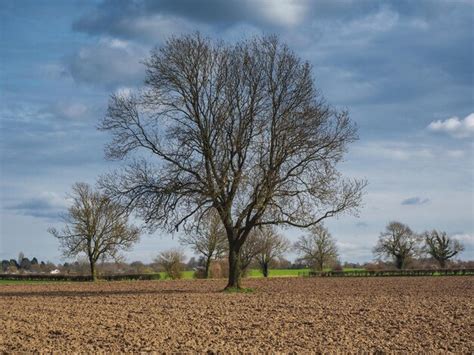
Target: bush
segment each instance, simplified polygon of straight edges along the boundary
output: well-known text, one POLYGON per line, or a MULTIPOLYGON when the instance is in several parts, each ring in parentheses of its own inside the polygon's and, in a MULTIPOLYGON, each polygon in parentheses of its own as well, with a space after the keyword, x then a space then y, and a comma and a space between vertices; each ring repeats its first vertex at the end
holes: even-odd
POLYGON ((205 279, 205 269, 202 267, 196 267, 194 272, 193 274, 193 278, 198 279, 205 279))
POLYGON ((161 252, 156 259, 156 263, 165 271, 167 277, 174 279, 178 279, 182 278, 182 273, 184 269, 184 262, 185 258, 184 254, 181 250, 177 249, 173 249, 161 252))

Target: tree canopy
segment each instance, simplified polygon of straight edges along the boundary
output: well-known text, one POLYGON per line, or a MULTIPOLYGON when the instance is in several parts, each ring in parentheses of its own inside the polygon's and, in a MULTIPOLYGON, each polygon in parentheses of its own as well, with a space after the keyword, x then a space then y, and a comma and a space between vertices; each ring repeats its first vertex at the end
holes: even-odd
POLYGON ((137 93, 112 95, 106 115, 99 128, 112 133, 112 141, 107 145, 106 154, 110 159, 126 159, 127 163, 120 169, 103 177, 100 182, 107 194, 137 213, 152 230, 158 227, 173 231, 183 225, 195 223, 195 215, 200 216, 215 208, 224 226, 229 245, 229 287, 239 286, 239 251, 253 228, 266 225, 290 226, 303 228, 318 224, 326 218, 346 212, 355 212, 360 204, 365 181, 342 178, 337 167, 350 143, 357 139, 356 128, 346 111, 338 111, 327 104, 315 86, 310 65, 298 57, 275 37, 259 37, 234 43, 214 42, 197 34, 171 38, 164 46, 153 51, 146 62, 145 88, 137 93))

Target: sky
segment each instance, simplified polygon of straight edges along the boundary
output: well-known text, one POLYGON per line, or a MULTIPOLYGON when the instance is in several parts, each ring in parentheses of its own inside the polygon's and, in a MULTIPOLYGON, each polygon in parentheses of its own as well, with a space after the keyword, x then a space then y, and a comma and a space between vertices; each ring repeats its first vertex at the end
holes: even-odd
MULTIPOLYGON (((340 109, 347 109, 358 128, 360 139, 351 146, 340 168, 345 176, 364 178, 369 182, 359 217, 345 216, 327 221, 326 225, 336 240, 342 261, 361 262, 373 260, 372 249, 388 222, 395 220, 408 224, 416 233, 439 228, 463 242, 466 248, 460 259, 474 260, 474 1, 438 0, 427 1, 305 0, 155 0, 80 1, 76 0, 2 0, 0 14, 0 259, 16 257, 21 250, 26 256, 63 263, 57 241, 46 231, 50 227, 61 227, 59 215, 67 209, 71 185, 79 181, 94 184, 98 176, 121 165, 104 159, 104 145, 111 139, 108 134, 97 130, 99 120, 104 116, 109 96, 116 92, 138 88, 142 85, 145 71, 142 63, 153 48, 162 45, 170 36, 199 31, 208 37, 232 42, 249 36, 276 34, 302 58, 312 64, 315 83, 329 103, 340 109)), ((128 261, 139 260, 149 262, 161 251, 178 245, 177 236, 158 232, 143 236, 140 243, 124 255, 128 261)), ((284 233, 293 243, 304 231, 287 229, 284 233)))

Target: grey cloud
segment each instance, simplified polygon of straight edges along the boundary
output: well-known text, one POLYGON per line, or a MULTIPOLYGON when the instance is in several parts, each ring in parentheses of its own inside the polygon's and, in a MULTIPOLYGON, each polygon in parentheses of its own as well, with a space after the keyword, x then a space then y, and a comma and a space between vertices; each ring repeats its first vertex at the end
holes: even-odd
MULTIPOLYGON (((228 1, 210 0, 197 2, 192 0, 178 1, 164 0, 118 1, 106 0, 81 17, 73 26, 75 30, 98 36, 109 36, 150 44, 147 48, 160 43, 170 35, 198 30, 210 35, 235 40, 235 29, 248 28, 265 33, 277 33, 306 59, 314 64, 317 83, 330 102, 336 105, 351 105, 352 110, 359 105, 390 104, 397 108, 402 100, 409 109, 419 108, 422 100, 427 101, 435 112, 455 106, 460 113, 472 106, 470 100, 455 99, 469 97, 473 78, 465 73, 472 72, 472 52, 473 32, 468 30, 472 25, 472 4, 428 1, 413 2, 409 1, 280 1, 276 3, 269 0, 249 1, 228 1)), ((75 81, 103 83, 109 86, 136 82, 144 70, 128 64, 135 59, 114 54, 112 50, 92 48, 85 60, 76 55, 70 66, 75 81), (121 68, 137 68, 130 73, 126 70, 118 77, 121 68)), ((384 126, 403 118, 394 117, 398 112, 384 112, 385 117, 398 118, 384 120, 384 126)), ((373 115, 365 114, 372 106, 360 114, 362 120, 373 115)))
POLYGON ((98 85, 110 89, 116 88, 122 85, 128 85, 142 83, 144 75, 144 68, 141 62, 148 54, 148 50, 138 45, 132 43, 111 39, 101 39, 97 44, 83 47, 73 55, 65 59, 65 65, 73 79, 77 82, 93 85, 98 85))
POLYGON ((16 204, 10 206, 9 210, 21 215, 29 216, 38 218, 42 218, 50 220, 59 220, 62 214, 66 208, 66 204, 64 199, 62 199, 53 193, 43 193, 38 196, 28 199, 16 204))
POLYGON ((474 258, 474 234, 464 233, 455 233, 451 236, 460 242, 464 245, 465 249, 464 251, 460 253, 459 257, 462 259, 467 260, 473 260, 474 258))
POLYGON ((237 23, 246 23, 272 29, 294 25, 299 25, 313 21, 318 22, 339 20, 347 22, 378 11, 384 7, 388 7, 408 18, 419 18, 423 20, 436 19, 463 6, 456 6, 447 2, 420 1, 415 3, 410 1, 399 1, 349 0, 339 1, 281 0, 277 1, 267 0, 204 0, 200 1, 190 0, 141 0, 137 1, 119 0, 105 0, 90 11, 84 14, 72 25, 75 30, 95 35, 105 35, 119 36, 125 38, 133 38, 149 35, 145 33, 136 32, 136 23, 148 18, 152 18, 158 14, 186 19, 198 23, 224 27, 231 26, 237 23))
POLYGON ((428 203, 430 200, 427 198, 416 197, 412 197, 406 199, 401 202, 402 205, 422 205, 428 203))
MULTIPOLYGON (((160 0, 156 1, 146 0, 132 2, 125 0, 117 1, 105 0, 90 12, 85 14, 73 24, 73 29, 95 35, 107 35, 128 38, 151 39, 160 37, 159 27, 147 26, 140 25, 153 19, 160 20, 159 15, 175 18, 179 23, 181 18, 190 21, 194 21, 196 25, 204 24, 222 27, 227 27, 241 22, 268 27, 277 26, 285 26, 299 24, 303 19, 307 18, 310 1, 306 0, 295 1, 289 0, 282 0, 276 3, 269 0, 230 0, 226 1, 216 0, 195 1, 191 0, 176 1, 172 0, 160 0), (141 32, 137 31, 138 27, 146 30, 141 32)), ((181 30, 174 26, 176 30, 181 30)))
POLYGON ((370 261, 373 257, 372 250, 372 246, 370 245, 339 241, 336 241, 336 244, 339 251, 341 260, 344 261, 352 261, 356 260, 361 261, 370 261))
POLYGON ((325 0, 321 1, 299 0, 229 0, 225 1, 217 0, 204 0, 200 1, 190 0, 139 0, 135 1, 123 0, 105 0, 89 11, 83 14, 73 25, 74 30, 94 35, 106 35, 125 38, 140 38, 149 34, 136 31, 136 23, 153 18, 159 15, 185 19, 196 23, 222 27, 232 26, 239 23, 245 23, 272 30, 286 27, 292 23, 296 25, 321 24, 325 25, 336 22, 338 27, 378 13, 383 9, 387 9, 421 26, 432 21, 452 22, 450 17, 462 15, 465 20, 470 21, 469 10, 472 10, 472 4, 467 3, 456 3, 444 1, 403 1, 347 0, 339 1, 325 0))

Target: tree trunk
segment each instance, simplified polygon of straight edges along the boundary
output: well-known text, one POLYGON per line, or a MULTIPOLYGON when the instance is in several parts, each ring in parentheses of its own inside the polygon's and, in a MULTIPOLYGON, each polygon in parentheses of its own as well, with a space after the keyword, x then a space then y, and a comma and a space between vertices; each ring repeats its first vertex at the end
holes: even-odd
POLYGON ((207 279, 209 278, 209 273, 211 261, 211 257, 207 257, 205 267, 205 273, 204 278, 207 279))
POLYGON ((441 269, 445 269, 446 267, 446 260, 442 259, 440 259, 439 262, 441 269))
POLYGON ((322 259, 321 261, 320 261, 318 266, 319 270, 320 271, 322 272, 324 268, 324 263, 322 259))
POLYGON ((402 257, 398 257, 397 255, 396 260, 396 268, 400 270, 402 270, 404 267, 404 259, 402 257))
POLYGON ((239 254, 240 250, 240 246, 237 241, 229 244, 229 272, 228 283, 225 289, 234 288, 241 288, 240 281, 241 276, 240 259, 239 254))
POLYGON ((97 279, 97 275, 95 266, 95 262, 91 260, 90 263, 91 278, 94 283, 97 279))
POLYGON ((263 273, 263 275, 265 278, 268 277, 269 273, 269 269, 268 266, 269 266, 267 262, 264 262, 263 265, 262 269, 263 273))

